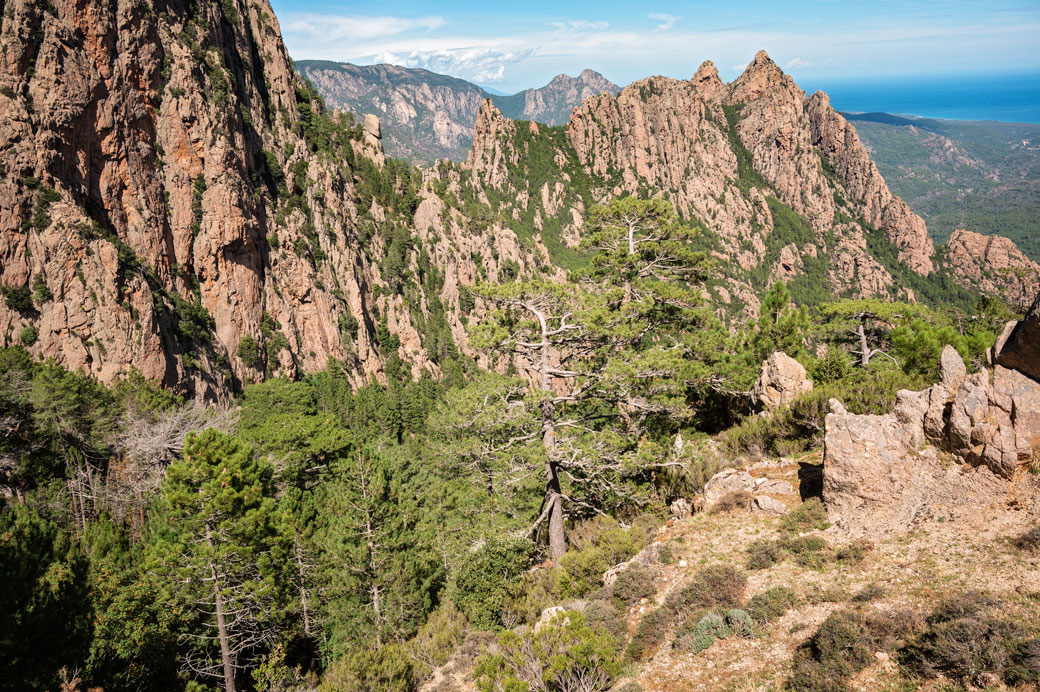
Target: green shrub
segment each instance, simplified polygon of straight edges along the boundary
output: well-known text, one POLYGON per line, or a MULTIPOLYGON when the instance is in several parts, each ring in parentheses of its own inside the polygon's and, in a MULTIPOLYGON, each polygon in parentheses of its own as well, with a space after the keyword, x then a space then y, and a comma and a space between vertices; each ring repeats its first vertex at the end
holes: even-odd
POLYGON ((605 552, 599 548, 594 546, 581 550, 571 550, 564 554, 560 560, 560 595, 565 598, 582 596, 591 592, 602 585, 602 574, 613 565, 605 552))
POLYGON ((814 569, 819 569, 833 560, 834 555, 829 549, 829 545, 825 539, 817 536, 801 536, 787 539, 783 543, 784 547, 794 558, 797 563, 801 566, 814 569))
POLYGON ((873 659, 873 639, 861 614, 851 611, 840 611, 832 614, 822 623, 816 633, 796 651, 792 675, 788 687, 799 692, 836 692, 848 689, 845 680, 869 665, 873 659))
POLYGON ((46 282, 42 276, 38 274, 33 281, 33 287, 34 297, 36 301, 43 303, 47 302, 53 299, 53 294, 47 285, 46 282))
POLYGON ((585 621, 588 626, 595 631, 602 630, 611 636, 622 645, 627 636, 627 630, 622 613, 611 601, 600 599, 589 601, 584 610, 585 621))
POLYGON ((29 289, 23 286, 3 286, 0 290, 2 292, 6 306, 11 310, 23 315, 31 313, 33 309, 32 295, 29 289))
POLYGON ((249 367, 255 369, 260 369, 263 364, 263 360, 260 347, 255 338, 251 334, 246 334, 241 340, 238 346, 236 353, 243 363, 249 367))
POLYGON ((819 498, 810 498, 784 515, 781 521, 781 528, 790 533, 802 533, 814 530, 827 529, 830 525, 827 520, 825 507, 819 498))
POLYGON ((38 335, 37 330, 32 325, 24 326, 19 333, 19 340, 21 344, 27 347, 32 346, 37 341, 38 335))
POLYGON ((766 569, 780 562, 785 558, 786 552, 781 541, 763 539, 759 539, 751 543, 747 549, 748 557, 746 563, 746 568, 750 570, 759 570, 766 569))
POLYGON ((853 565, 861 563, 869 552, 873 550, 873 546, 869 541, 859 540, 848 545, 843 546, 835 551, 834 558, 836 562, 846 565, 853 565))
POLYGON ((746 586, 746 579, 740 571, 728 565, 719 564, 706 567, 697 573, 689 584, 669 595, 666 605, 682 615, 698 609, 717 608, 731 608, 739 606, 743 599, 746 586))
POLYGON ((380 647, 359 647, 346 656, 337 660, 327 673, 318 692, 332 692, 336 690, 378 690, 382 692, 409 692, 414 686, 414 664, 402 645, 395 643, 387 643, 380 647))
POLYGON ((755 623, 764 624, 783 616, 791 608, 797 603, 797 597, 791 588, 780 586, 768 590, 755 595, 748 602, 745 609, 755 623))
POLYGON ((676 563, 679 559, 684 542, 680 537, 673 537, 660 546, 658 557, 658 561, 666 565, 676 563))
POLYGON ((927 625, 915 639, 900 650, 900 660, 912 674, 924 677, 944 676, 967 685, 985 686, 987 675, 995 675, 1010 684, 1037 681, 1040 677, 1040 647, 1019 624, 999 618, 1001 603, 977 592, 968 592, 943 601, 928 619, 927 625))
POLYGON ((725 621, 728 628, 734 635, 742 637, 750 637, 753 633, 753 620, 750 614, 744 609, 731 609, 725 612, 725 621))
POLYGON ((542 689, 547 690, 567 690, 573 680, 583 680, 583 688, 592 692, 605 692, 621 673, 622 665, 616 654, 616 643, 609 635, 591 629, 580 612, 570 611, 559 615, 536 632, 532 629, 519 633, 507 630, 500 634, 497 653, 484 655, 478 662, 474 672, 479 691, 542 689))
POLYGON ((501 625, 501 610, 510 593, 511 583, 527 568, 533 554, 533 547, 530 542, 516 539, 499 539, 491 538, 478 550, 465 553, 450 573, 447 588, 447 594, 450 601, 466 615, 467 619, 474 628, 490 629, 501 625))
POLYGON ((442 608, 431 613, 417 633, 407 644, 411 657, 417 660, 427 662, 427 666, 440 666, 447 662, 465 637, 466 629, 465 618, 462 613, 452 608, 442 608))
POLYGON ((656 591, 654 576, 652 571, 640 565, 631 565, 618 574, 612 588, 613 596, 630 605, 638 602, 644 598, 652 598, 656 591))
POLYGON ((666 631, 673 619, 673 611, 665 606, 649 612, 644 615, 636 632, 626 650, 625 659, 632 662, 642 661, 655 651, 664 640, 666 631))

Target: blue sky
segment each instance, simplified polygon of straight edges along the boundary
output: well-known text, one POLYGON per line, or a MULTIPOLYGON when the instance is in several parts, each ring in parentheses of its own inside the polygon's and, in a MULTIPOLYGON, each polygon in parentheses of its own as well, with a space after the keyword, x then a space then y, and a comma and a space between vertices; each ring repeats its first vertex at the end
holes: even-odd
POLYGON ((825 83, 831 80, 926 74, 1040 72, 1040 0, 812 0, 794 3, 760 1, 667 2, 659 0, 618 2, 524 0, 520 2, 444 0, 435 3, 410 0, 351 2, 273 0, 290 55, 296 59, 323 59, 360 63, 389 62, 451 74, 509 93, 543 85, 560 72, 575 74, 589 66, 620 85, 654 74, 688 79, 703 60, 712 59, 726 81, 736 77, 758 49, 763 49, 800 83, 825 83))

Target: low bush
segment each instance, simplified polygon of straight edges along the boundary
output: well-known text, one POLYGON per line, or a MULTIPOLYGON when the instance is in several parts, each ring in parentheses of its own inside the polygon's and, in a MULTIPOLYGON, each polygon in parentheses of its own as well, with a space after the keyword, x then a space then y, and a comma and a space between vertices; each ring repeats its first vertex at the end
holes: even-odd
POLYGON ((649 569, 640 565, 631 565, 618 574, 612 588, 612 593, 614 597, 630 605, 638 602, 644 598, 650 598, 657 592, 653 572, 649 569))
POLYGON ((849 689, 846 680, 874 662, 874 651, 892 651, 903 645, 921 625, 920 619, 910 610, 872 612, 868 614, 853 610, 834 612, 824 621, 814 635, 796 651, 792 676, 787 688, 801 692, 839 692, 849 689))
POLYGON ((477 629, 488 629, 502 626, 501 614, 505 603, 510 596, 512 583, 527 567, 531 560, 533 547, 530 542, 523 540, 506 540, 490 539, 479 550, 465 553, 450 574, 447 587, 447 595, 451 602, 464 613, 472 626, 477 629))
POLYGON ((839 563, 845 565, 855 565, 861 563, 865 558, 867 554, 873 550, 873 544, 865 540, 858 540, 848 545, 843 546, 835 551, 834 560, 839 563))
POLYGON ((731 633, 736 636, 743 637, 749 637, 754 633, 753 620, 749 613, 743 609, 731 609, 725 612, 725 622, 731 633))
POLYGON ((678 562, 684 542, 680 537, 673 537, 660 546, 657 560, 663 564, 673 564, 678 562))
POLYGON ((623 613, 610 601, 601 599, 590 601, 586 606, 584 611, 585 621, 588 626, 595 631, 604 631, 622 645, 627 637, 627 629, 623 617, 623 613))
POLYGON ((678 613, 683 614, 699 609, 724 608, 734 608, 742 603, 746 587, 746 578, 740 571, 728 565, 717 564, 706 567, 697 573, 689 584, 669 595, 666 605, 678 613))
POLYGON ((755 595, 748 602, 745 609, 755 623, 764 624, 782 616, 798 602, 794 591, 787 587, 779 586, 755 595))
POLYGON ((752 496, 749 492, 742 490, 736 490, 725 494, 712 506, 712 511, 721 513, 739 511, 747 511, 751 508, 752 496))
POLYGON ((826 516, 826 510, 820 498, 810 498, 784 515, 781 521, 781 528, 790 533, 802 533, 814 530, 823 530, 830 526, 826 516))
POLYGON ((1018 624, 999 617, 1000 603, 978 592, 969 592, 944 601, 927 620, 927 625, 913 641, 900 650, 900 660, 911 673, 923 677, 935 677, 941 675, 967 685, 985 686, 987 677, 994 675, 1009 684, 1040 681, 1040 646, 1037 639, 1018 624))
POLYGON ((854 595, 851 600, 856 603, 866 603, 885 597, 885 590, 881 587, 877 585, 871 585, 864 588, 854 595))
POLYGON ((30 314, 33 310, 32 294, 29 288, 22 286, 3 286, 0 290, 3 296, 6 306, 11 310, 23 315, 30 314))
POLYGON ((644 660, 657 649, 664 640, 666 631, 672 622, 674 615, 672 610, 666 607, 661 607, 649 612, 644 615, 636 632, 626 650, 625 659, 631 662, 638 662, 644 660))
POLYGON ((1040 553, 1040 525, 1037 525, 1014 539, 1012 543, 1016 548, 1027 552, 1040 553))
POLYGON ((752 542, 747 549, 748 557, 746 563, 746 568, 750 570, 760 570, 769 568, 778 563, 783 561, 786 556, 786 551, 781 541, 761 539, 752 542))
POLYGON ((571 611, 558 616, 537 631, 531 629, 519 633, 507 630, 499 634, 498 651, 481 657, 475 669, 477 689, 482 691, 535 689, 562 690, 575 689, 573 681, 582 680, 582 689, 591 692, 606 692, 621 673, 622 665, 617 656, 616 642, 608 634, 589 628, 581 612, 571 611))

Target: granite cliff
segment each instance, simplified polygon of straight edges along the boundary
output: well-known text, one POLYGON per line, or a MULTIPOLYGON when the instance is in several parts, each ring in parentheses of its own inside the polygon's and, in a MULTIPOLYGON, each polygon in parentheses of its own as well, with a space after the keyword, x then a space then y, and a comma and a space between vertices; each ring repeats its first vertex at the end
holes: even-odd
POLYGON ((512 95, 491 94, 478 86, 464 80, 419 69, 386 64, 363 66, 325 61, 306 60, 295 63, 296 71, 311 81, 330 107, 352 113, 359 117, 369 114, 378 116, 384 128, 386 151, 390 156, 428 165, 441 158, 463 161, 472 143, 473 126, 482 102, 489 97, 507 117, 532 120, 551 125, 559 125, 567 122, 573 109, 586 98, 601 93, 617 93, 621 89, 593 70, 583 70, 578 77, 560 74, 544 87, 526 90, 512 95))

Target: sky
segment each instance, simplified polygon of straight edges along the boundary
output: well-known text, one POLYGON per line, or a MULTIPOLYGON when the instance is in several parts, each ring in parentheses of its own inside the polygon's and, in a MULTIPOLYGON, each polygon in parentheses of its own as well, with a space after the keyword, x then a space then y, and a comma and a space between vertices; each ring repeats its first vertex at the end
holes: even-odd
POLYGON ((500 1, 444 0, 435 3, 410 0, 350 2, 272 0, 289 53, 295 59, 322 59, 360 64, 387 62, 453 75, 507 93, 544 85, 558 73, 576 74, 585 68, 595 69, 620 86, 652 74, 689 79, 702 61, 712 59, 724 80, 734 79, 761 48, 800 83, 824 83, 837 79, 863 79, 916 75, 1040 72, 1040 0, 807 0, 800 2, 714 0, 710 2, 547 0, 500 1))

